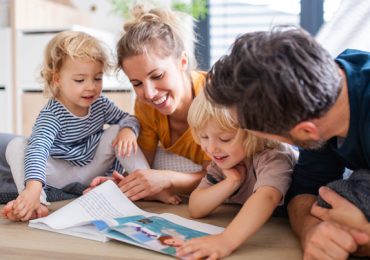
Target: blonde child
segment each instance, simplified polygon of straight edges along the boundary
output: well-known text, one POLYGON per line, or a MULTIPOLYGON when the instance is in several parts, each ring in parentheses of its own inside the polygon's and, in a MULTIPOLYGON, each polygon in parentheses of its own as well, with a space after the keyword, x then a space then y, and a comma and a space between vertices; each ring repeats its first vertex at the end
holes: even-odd
MULTIPOLYGON (((46 196, 43 189, 48 185, 57 188, 61 188, 73 182, 77 182, 88 185, 95 176, 121 169, 116 157, 124 167, 134 156, 127 158, 131 153, 135 153, 137 149, 136 139, 139 132, 139 124, 135 117, 124 112, 105 97, 101 96, 103 72, 107 71, 109 64, 105 51, 99 41, 86 33, 73 31, 67 31, 57 34, 49 43, 45 51, 45 56, 41 72, 45 87, 45 92, 51 97, 38 116, 31 135, 28 141, 24 138, 16 138, 11 141, 7 148, 6 154, 19 194, 15 200, 9 202, 3 209, 2 214, 8 219, 18 221, 24 221, 48 214, 46 196), (107 129, 103 130, 105 124, 113 125, 107 129)), ((143 160, 144 169, 148 167, 143 160)))
POLYGON ((186 256, 192 259, 200 259, 204 257, 211 259, 226 257, 254 234, 269 218, 277 206, 283 204, 285 194, 291 181, 292 169, 296 159, 294 152, 290 147, 274 142, 259 138, 240 128, 237 121, 233 118, 229 109, 213 106, 205 97, 204 93, 200 93, 194 100, 189 110, 188 121, 194 138, 212 160, 207 169, 207 173, 199 185, 190 195, 189 208, 191 217, 200 218, 209 214, 224 202, 241 204, 243 205, 239 213, 222 233, 215 235, 189 240, 177 250, 177 256, 181 257, 186 256))

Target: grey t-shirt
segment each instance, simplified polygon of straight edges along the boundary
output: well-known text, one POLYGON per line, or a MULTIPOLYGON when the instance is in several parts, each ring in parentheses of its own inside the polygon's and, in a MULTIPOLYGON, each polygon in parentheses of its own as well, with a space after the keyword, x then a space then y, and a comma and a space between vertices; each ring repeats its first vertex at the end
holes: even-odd
MULTIPOLYGON (((274 187, 282 193, 283 197, 280 205, 284 204, 284 197, 291 183, 291 175, 298 156, 298 152, 288 145, 282 144, 273 149, 267 149, 258 154, 253 156, 253 160, 247 167, 247 175, 240 187, 232 196, 225 200, 226 203, 244 204, 247 199, 259 188, 263 186, 267 186, 274 187)), ((201 181, 198 188, 206 188, 216 184, 225 179, 225 176, 220 168, 212 161, 207 168, 207 174, 201 181)))

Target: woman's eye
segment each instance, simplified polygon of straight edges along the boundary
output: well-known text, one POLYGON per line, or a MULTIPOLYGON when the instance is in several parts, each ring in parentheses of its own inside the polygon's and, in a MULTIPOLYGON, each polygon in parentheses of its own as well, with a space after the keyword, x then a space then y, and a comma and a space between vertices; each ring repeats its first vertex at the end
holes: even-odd
POLYGON ((208 139, 208 136, 200 136, 200 139, 208 139))
POLYGON ((73 80, 78 83, 83 83, 85 81, 82 79, 80 80, 73 80))
POLYGON ((163 73, 162 73, 158 75, 153 75, 152 78, 155 79, 161 79, 163 77, 163 73))
POLYGON ((95 81, 102 81, 102 78, 95 78, 95 81))
POLYGON ((226 138, 220 138, 220 141, 223 142, 228 142, 232 139, 226 138))
POLYGON ((132 81, 131 83, 133 87, 137 87, 141 85, 142 83, 143 82, 136 81, 132 81))

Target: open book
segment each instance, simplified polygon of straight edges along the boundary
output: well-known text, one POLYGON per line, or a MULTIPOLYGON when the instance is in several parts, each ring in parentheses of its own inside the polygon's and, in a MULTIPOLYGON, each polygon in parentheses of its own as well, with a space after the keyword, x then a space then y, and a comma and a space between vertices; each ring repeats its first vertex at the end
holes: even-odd
POLYGON ((157 214, 144 211, 139 208, 126 197, 112 181, 106 181, 86 194, 73 201, 52 213, 46 217, 35 219, 29 222, 30 227, 51 231, 104 242, 110 239, 114 239, 171 255, 175 254, 175 248, 181 241, 210 234, 216 234, 222 232, 223 228, 191 220, 169 213, 157 214))

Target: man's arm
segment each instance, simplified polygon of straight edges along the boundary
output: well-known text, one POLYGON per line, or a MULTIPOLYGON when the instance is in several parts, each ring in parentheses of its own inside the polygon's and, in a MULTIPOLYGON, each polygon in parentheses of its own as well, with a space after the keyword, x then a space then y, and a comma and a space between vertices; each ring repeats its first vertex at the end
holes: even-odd
POLYGON ((304 259, 347 259, 350 253, 355 252, 357 248, 357 243, 348 229, 336 223, 328 221, 322 221, 310 214, 310 210, 316 199, 315 195, 303 194, 293 198, 288 205, 288 212, 290 221, 292 228, 297 235, 301 242, 302 247, 304 251, 304 259))

